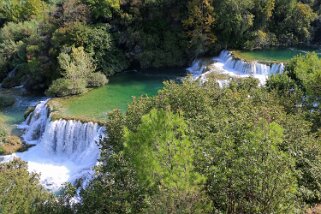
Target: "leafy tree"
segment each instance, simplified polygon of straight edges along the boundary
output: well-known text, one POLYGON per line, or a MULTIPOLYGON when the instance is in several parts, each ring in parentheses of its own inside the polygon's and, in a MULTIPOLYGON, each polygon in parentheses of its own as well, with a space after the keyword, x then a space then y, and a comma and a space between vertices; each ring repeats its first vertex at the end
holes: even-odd
POLYGON ((319 202, 321 197, 321 191, 320 187, 321 179, 319 170, 321 164, 320 160, 321 155, 319 147, 320 147, 320 139, 315 133, 311 133, 312 124, 304 118, 304 114, 300 113, 295 115, 288 115, 286 121, 283 122, 283 127, 285 128, 284 137, 284 141, 282 144, 281 148, 295 158, 296 162, 296 168, 298 172, 299 195, 302 201, 310 205, 314 204, 319 202))
POLYGON ((123 136, 124 132, 125 119, 119 110, 109 113, 109 119, 107 123, 108 134, 108 138, 100 142, 102 148, 101 151, 101 164, 96 171, 96 176, 86 189, 82 191, 81 195, 83 199, 83 203, 78 207, 79 213, 86 213, 90 212, 101 213, 138 213, 142 212, 142 208, 146 206, 146 204, 144 200, 147 190, 137 182, 137 174, 124 154, 123 136))
POLYGON ((6 77, 3 82, 3 87, 12 87, 23 84, 26 89, 33 91, 43 91, 49 84, 56 74, 53 63, 56 60, 49 58, 49 48, 50 44, 47 37, 42 35, 50 34, 50 24, 34 21, 28 21, 16 23, 10 22, 4 25, 5 26, 1 29, 0 38, 0 54, 4 61, 2 67, 5 74, 12 73, 6 77))
POLYGON ((28 0, 24 1, 20 0, 4 0, 0 2, 0 19, 2 19, 6 21, 12 21, 16 22, 28 20, 32 19, 41 17, 42 14, 43 16, 47 6, 47 5, 44 1, 40 0, 28 0))
POLYGON ((106 75, 110 76, 117 72, 121 71, 127 67, 125 57, 121 51, 114 46, 112 35, 107 31, 109 31, 108 27, 100 26, 95 26, 95 27, 86 25, 80 22, 75 23, 62 27, 56 30, 52 38, 54 46, 56 47, 56 51, 60 51, 61 46, 74 46, 78 47, 83 46, 85 49, 85 51, 91 54, 95 60, 99 69, 103 71, 106 75))
POLYGON ((206 179, 194 171, 193 162, 194 150, 193 152, 192 144, 187 135, 187 126, 182 117, 175 115, 169 111, 158 110, 153 109, 150 113, 142 117, 142 121, 136 131, 132 132, 127 129, 125 132, 125 153, 128 157, 133 165, 142 186, 146 186, 152 188, 157 188, 160 192, 161 196, 152 196, 151 200, 157 202, 156 207, 152 202, 150 210, 154 210, 158 213, 166 212, 167 213, 203 213, 207 211, 206 207, 211 204, 202 198, 199 185, 206 179), (185 196, 183 200, 179 198, 185 196))
POLYGON ((103 19, 108 19, 112 17, 113 11, 118 11, 120 8, 120 0, 84 0, 85 3, 90 7, 92 15, 96 20, 103 19))
POLYGON ((61 2, 61 4, 58 4, 54 12, 53 13, 52 20, 51 20, 55 25, 59 27, 62 26, 66 26, 71 25, 76 22, 86 23, 90 21, 90 12, 88 7, 79 0, 66 0, 61 2))
POLYGON ((11 162, 5 163, 0 163, 0 190, 2 195, 0 198, 0 213, 34 213, 45 203, 52 199, 49 193, 45 191, 39 183, 38 175, 34 174, 29 174, 27 170, 27 166, 25 162, 16 159, 11 162))
POLYGON ((269 30, 270 26, 269 26, 271 22, 275 7, 275 0, 255 0, 253 9, 251 10, 254 15, 254 23, 250 35, 248 39, 244 44, 244 47, 250 49, 255 49, 268 47, 277 45, 277 39, 274 33, 269 30))
POLYGON ((306 115, 309 120, 313 122, 313 130, 315 131, 321 127, 320 114, 320 97, 321 93, 320 86, 320 79, 321 71, 320 69, 321 61, 316 53, 309 53, 306 55, 298 56, 292 59, 290 63, 288 64, 286 73, 281 76, 283 77, 278 76, 268 81, 268 85, 271 89, 275 89, 279 91, 280 96, 282 96, 289 101, 293 99, 288 99, 289 94, 293 95, 292 98, 297 98, 293 101, 298 104, 292 107, 296 109, 301 106, 306 110, 306 115), (288 86, 284 87, 286 85, 290 85, 285 81, 290 82, 291 87, 288 86), (278 90, 281 88, 285 88, 286 89, 278 90), (278 79, 282 81, 274 81, 278 79))
POLYGON ((320 86, 321 76, 321 60, 316 53, 309 53, 306 55, 298 56, 293 59, 292 60, 289 64, 287 68, 288 72, 288 76, 293 79, 300 88, 304 91, 307 96, 311 97, 313 101, 318 101, 321 94, 321 90, 320 86))
POLYGON ((311 134, 311 125, 299 110, 285 112, 277 94, 292 87, 293 81, 280 86, 277 93, 258 86, 258 82, 253 78, 232 80, 228 87, 221 89, 211 79, 201 86, 196 82, 184 81, 181 85, 169 81, 156 97, 147 97, 134 100, 124 116, 118 111, 111 114, 107 126, 109 133, 108 139, 102 142, 101 164, 98 168, 96 178, 83 193, 84 202, 79 209, 84 213, 93 210, 98 213, 106 212, 111 213, 165 213, 183 213, 187 210, 203 213, 211 210, 210 199, 214 207, 214 212, 247 213, 278 212, 296 212, 303 202, 309 204, 317 203, 320 199, 320 174, 318 169, 321 168, 319 140, 315 134, 311 134), (187 179, 191 175, 197 175, 205 183, 187 179), (183 167, 190 169, 181 174, 183 167))
MULTIPOLYGON (((295 161, 287 153, 280 151, 278 148, 283 139, 283 130, 277 123, 266 124, 266 122, 259 121, 255 128, 249 132, 243 131, 244 138, 236 138, 235 141, 229 137, 228 129, 217 133, 217 138, 212 138, 213 146, 213 151, 211 165, 208 170, 209 174, 209 179, 207 187, 216 208, 221 211, 229 213, 239 213, 286 212, 294 212, 297 188, 295 174, 291 171, 295 161)), ((231 128, 237 126, 233 124, 231 128)))
POLYGON ((170 112, 157 111, 154 109, 147 115, 142 117, 142 122, 136 131, 137 132, 131 132, 127 129, 125 132, 125 138, 126 152, 133 162, 134 166, 137 171, 142 183, 148 186, 152 186, 160 182, 166 187, 171 188, 185 188, 186 185, 190 185, 188 177, 183 180, 184 176, 192 176, 197 184, 200 179, 198 175, 192 172, 192 162, 193 150, 186 134, 186 125, 182 119, 174 115, 170 112))
POLYGON ((146 190, 136 182, 137 177, 136 173, 122 153, 116 153, 110 152, 108 158, 108 163, 104 169, 104 170, 98 169, 96 177, 85 190, 82 191, 83 203, 78 206, 79 213, 86 213, 90 212, 99 213, 139 213, 142 211, 142 207, 146 206, 144 199, 146 190))
POLYGON ((287 75, 287 73, 283 73, 283 74, 274 75, 269 78, 266 84, 267 89, 272 92, 272 90, 276 92, 279 99, 282 104, 287 112, 297 112, 302 101, 303 92, 301 88, 299 87, 298 86, 296 82, 287 75))
POLYGON ((264 29, 269 26, 267 26, 272 17, 275 6, 275 1, 277 0, 266 0, 268 1, 262 0, 255 0, 255 7, 253 8, 255 12, 255 26, 260 29, 264 29))
POLYGON ((96 67, 92 58, 89 54, 85 52, 83 47, 75 48, 73 47, 70 54, 65 53, 61 53, 58 58, 59 63, 63 77, 54 81, 48 90, 49 94, 57 96, 75 95, 85 92, 87 87, 96 87, 104 85, 108 82, 106 76, 98 72, 94 73, 96 71, 96 67))
POLYGON ((179 0, 175 1, 171 0, 164 0, 160 1, 122 1, 121 7, 120 20, 116 23, 117 29, 123 29, 117 35, 119 46, 125 48, 130 63, 137 67, 146 68, 173 67, 186 65, 188 58, 187 53, 195 57, 194 50, 188 49, 188 42, 182 26, 183 15, 184 15, 183 11, 186 11, 186 1, 179 0))
POLYGON ((243 41, 247 39, 249 30, 253 26, 254 22, 254 16, 251 12, 254 6, 254 2, 251 0, 228 0, 224 1, 215 1, 215 7, 217 10, 218 19, 217 17, 217 29, 219 33, 216 34, 220 36, 220 41, 224 43, 225 48, 227 45, 232 46, 239 45, 243 41), (237 40, 234 38, 238 38, 237 40))
POLYGON ((96 70, 96 68, 93 61, 91 57, 88 53, 85 52, 83 47, 78 47, 80 48, 72 48, 71 53, 70 55, 66 53, 61 53, 58 58, 59 65, 62 70, 62 74, 64 77, 73 81, 79 79, 85 79, 92 73, 96 70))
POLYGON ((309 5, 298 2, 296 6, 291 17, 289 17, 289 22, 290 30, 294 31, 294 32, 297 37, 298 41, 302 43, 303 42, 311 39, 311 23, 315 20, 317 16, 309 5))
POLYGON ((213 26, 215 21, 214 16, 215 16, 214 11, 211 0, 205 0, 201 1, 197 0, 190 0, 187 5, 188 11, 188 16, 183 22, 184 27, 187 29, 187 34, 190 40, 190 46, 195 49, 196 55, 206 52, 209 46, 210 47, 216 42, 216 38, 214 34, 213 26))
POLYGON ((286 46, 294 45, 300 42, 309 41, 310 37, 311 29, 311 25, 312 21, 316 18, 316 15, 308 4, 303 4, 295 0, 276 0, 275 5, 275 11, 273 14, 272 23, 270 29, 273 32, 277 35, 280 44, 286 46))

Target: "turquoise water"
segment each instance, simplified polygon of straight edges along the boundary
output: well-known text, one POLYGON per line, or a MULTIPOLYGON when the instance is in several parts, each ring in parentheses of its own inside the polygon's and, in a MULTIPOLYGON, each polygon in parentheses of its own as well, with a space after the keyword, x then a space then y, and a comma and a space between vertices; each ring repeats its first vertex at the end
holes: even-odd
POLYGON ((14 96, 16 101, 14 105, 10 107, 0 110, 0 126, 2 122, 2 124, 6 125, 6 126, 10 132, 15 132, 17 124, 18 124, 24 121, 24 113, 26 109, 30 106, 33 106, 37 104, 40 100, 44 100, 46 98, 42 96, 36 96, 26 95, 23 91, 22 89, 14 89, 16 88, 8 90, 4 89, 0 89, 0 94, 14 96))
MULTIPOLYGON (((117 108, 124 112, 127 108, 128 104, 133 101, 133 97, 148 96, 154 96, 163 86, 163 81, 170 80, 175 80, 186 75, 185 69, 174 69, 170 70, 163 70, 143 72, 127 72, 118 74, 110 78, 110 82, 106 86, 89 91, 83 95, 64 98, 56 98, 52 100, 61 117, 82 118, 88 120, 96 119, 99 120, 105 120, 107 113, 117 108)), ((45 99, 44 97, 33 97, 16 94, 20 90, 14 89, 12 90, 0 90, 0 93, 13 93, 16 97, 17 103, 12 107, 5 109, 0 112, 0 120, 9 126, 13 127, 24 119, 23 116, 26 109, 29 105, 34 105, 37 101, 45 99)), ((237 56, 247 60, 267 61, 280 62, 286 62, 298 54, 304 54, 308 51, 313 51, 306 49, 302 50, 298 49, 276 49, 245 51, 232 51, 237 56)), ((321 56, 321 51, 317 51, 321 56)))
POLYGON ((157 91, 163 87, 163 82, 167 80, 176 80, 186 75, 186 71, 182 70, 160 71, 156 73, 134 72, 121 73, 112 77, 106 86, 90 91, 83 95, 65 98, 58 98, 53 100, 52 102, 54 106, 58 106, 58 110, 61 114, 62 117, 80 118, 88 120, 93 119, 102 120, 106 119, 107 113, 117 108, 124 112, 127 108, 128 104, 133 101, 133 97, 148 96, 153 96, 157 94, 157 91))

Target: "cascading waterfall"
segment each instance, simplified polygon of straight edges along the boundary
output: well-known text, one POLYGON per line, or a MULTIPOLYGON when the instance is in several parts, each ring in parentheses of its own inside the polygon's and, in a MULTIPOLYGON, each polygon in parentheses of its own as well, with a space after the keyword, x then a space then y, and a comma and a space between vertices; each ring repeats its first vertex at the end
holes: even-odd
POLYGON ((32 113, 30 113, 24 123, 18 126, 20 129, 24 129, 25 131, 23 138, 27 143, 31 144, 35 144, 41 137, 46 127, 47 122, 49 119, 49 111, 46 105, 48 101, 47 99, 46 101, 42 101, 37 105, 32 113))
POLYGON ((283 63, 276 63, 269 65, 264 64, 256 62, 247 62, 243 60, 239 59, 235 59, 232 54, 232 53, 226 50, 222 50, 217 60, 223 63, 224 63, 224 68, 228 70, 231 69, 238 72, 242 74, 263 75, 270 75, 278 73, 283 71, 284 67, 283 63))
POLYGON ((55 192, 66 182, 74 183, 76 180, 81 178, 85 187, 89 179, 93 176, 93 172, 92 168, 96 164, 100 154, 100 150, 97 142, 104 137, 105 129, 96 123, 90 122, 85 123, 73 120, 51 120, 50 116, 50 112, 47 106, 47 101, 41 101, 36 107, 34 111, 30 114, 26 120, 19 128, 26 130, 22 137, 28 144, 36 144, 26 152, 13 154, 12 157, 19 157, 28 163, 29 171, 34 171, 40 174, 40 182, 48 189, 55 192))
POLYGON ((187 68, 187 70, 193 77, 193 78, 197 79, 198 77, 202 75, 202 74, 206 68, 206 66, 202 64, 202 61, 200 60, 194 60, 191 67, 187 68))
POLYGON ((80 164, 90 162, 97 161, 97 157, 99 156, 99 149, 96 144, 94 140, 98 140, 102 133, 101 128, 98 124, 90 122, 88 123, 83 123, 79 121, 69 120, 58 120, 56 121, 52 121, 48 123, 44 132, 42 136, 41 142, 45 149, 48 154, 54 155, 62 158, 67 157, 72 160, 80 164))
MULTIPOLYGON (((251 76, 259 79, 261 84, 264 85, 268 77, 268 76, 279 73, 283 72, 284 68, 284 63, 276 63, 269 65, 261 63, 255 62, 247 62, 243 60, 234 58, 231 52, 226 50, 222 50, 218 57, 212 58, 212 64, 204 65, 201 60, 194 60, 191 67, 187 68, 187 69, 192 75, 194 79, 201 79, 202 82, 206 81, 206 76, 210 73, 219 71, 219 72, 230 75, 232 77, 249 77, 251 76)), ((220 86, 226 83, 219 82, 220 86)))

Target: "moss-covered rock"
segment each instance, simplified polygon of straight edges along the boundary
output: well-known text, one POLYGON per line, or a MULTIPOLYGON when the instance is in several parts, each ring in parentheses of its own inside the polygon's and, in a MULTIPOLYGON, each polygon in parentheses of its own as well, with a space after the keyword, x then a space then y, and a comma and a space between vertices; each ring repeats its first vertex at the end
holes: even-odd
POLYGON ((33 106, 29 107, 28 107, 24 113, 24 119, 28 119, 26 118, 34 111, 35 107, 33 106))

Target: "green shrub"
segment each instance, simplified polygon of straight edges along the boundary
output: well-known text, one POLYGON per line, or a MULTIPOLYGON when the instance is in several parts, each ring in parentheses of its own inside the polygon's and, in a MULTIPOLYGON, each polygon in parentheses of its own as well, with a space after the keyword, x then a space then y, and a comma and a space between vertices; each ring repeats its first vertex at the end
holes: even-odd
POLYGON ((15 136, 7 136, 4 140, 3 144, 1 146, 2 154, 7 155, 11 154, 15 152, 20 151, 23 149, 24 145, 19 137, 15 136))
POLYGON ((54 81, 48 90, 46 94, 53 96, 60 96, 77 95, 83 93, 87 91, 87 87, 98 87, 107 84, 108 80, 104 74, 100 72, 96 72, 96 65, 91 55, 85 51, 83 47, 77 47, 79 48, 72 47, 69 53, 62 52, 58 57, 59 65, 61 69, 61 73, 63 77, 54 81))
POLYGON ((17 159, 12 160, 12 161, 4 163, 0 163, 0 191, 2 194, 0 201, 1 213, 48 213, 46 212, 38 212, 38 207, 42 207, 43 205, 51 202, 51 197, 49 193, 40 185, 39 179, 39 175, 35 173, 29 173, 27 163, 17 159))
POLYGON ((77 95, 85 92, 86 90, 87 83, 86 82, 84 79, 79 79, 73 80, 61 78, 54 81, 47 91, 47 94, 50 96, 56 96, 61 97, 71 95, 77 95))
POLYGON ((98 73, 92 73, 88 78, 88 82, 87 80, 88 86, 88 87, 92 87, 93 88, 102 86, 107 84, 108 82, 108 80, 104 74, 100 72, 96 72, 98 73))

